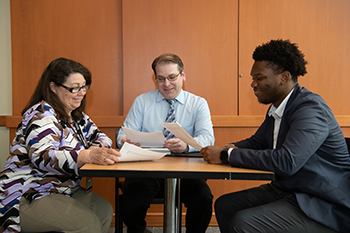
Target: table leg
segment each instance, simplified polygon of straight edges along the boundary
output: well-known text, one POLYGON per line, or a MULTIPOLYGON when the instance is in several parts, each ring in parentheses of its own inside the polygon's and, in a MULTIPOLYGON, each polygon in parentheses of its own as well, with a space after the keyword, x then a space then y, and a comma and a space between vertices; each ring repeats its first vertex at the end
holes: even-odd
POLYGON ((121 220, 120 211, 119 213, 120 205, 119 188, 119 177, 115 177, 115 204, 114 208, 115 214, 115 232, 119 232, 118 233, 123 231, 123 222, 121 220))
POLYGON ((177 179, 177 188, 176 186, 177 192, 177 198, 176 215, 176 232, 181 233, 182 214, 182 204, 180 198, 180 187, 181 179, 177 179))
POLYGON ((176 222, 176 185, 179 179, 175 178, 168 178, 166 179, 165 180, 165 188, 164 213, 165 214, 164 219, 164 225, 163 232, 166 233, 172 233, 176 232, 176 227, 177 229, 176 222))

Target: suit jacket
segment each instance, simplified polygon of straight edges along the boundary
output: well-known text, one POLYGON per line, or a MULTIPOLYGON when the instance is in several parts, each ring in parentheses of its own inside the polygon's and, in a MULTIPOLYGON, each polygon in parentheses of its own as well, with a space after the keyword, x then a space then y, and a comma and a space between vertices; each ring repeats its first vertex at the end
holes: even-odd
POLYGON ((229 161, 232 166, 236 166, 273 171, 276 179, 271 183, 281 189, 295 194, 300 208, 312 219, 340 232, 350 232, 350 157, 342 131, 331 110, 322 98, 297 84, 287 104, 283 114, 277 141, 276 149, 273 149, 274 118, 266 114, 266 118, 254 135, 245 140, 234 143, 239 149, 232 150, 229 161))

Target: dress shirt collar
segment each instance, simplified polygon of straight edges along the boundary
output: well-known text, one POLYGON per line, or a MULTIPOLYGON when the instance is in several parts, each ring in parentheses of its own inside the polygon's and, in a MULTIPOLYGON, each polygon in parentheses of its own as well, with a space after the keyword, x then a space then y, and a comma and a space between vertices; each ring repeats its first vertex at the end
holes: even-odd
POLYGON ((292 93, 295 88, 293 88, 278 107, 277 109, 274 105, 271 105, 268 115, 271 116, 272 116, 276 119, 281 119, 283 115, 286 105, 292 93))
MULTIPOLYGON (((184 104, 185 96, 184 92, 181 88, 181 90, 178 96, 174 98, 178 101, 176 102, 178 102, 182 104, 184 104)), ((161 94, 159 91, 160 90, 156 90, 158 91, 156 98, 156 102, 159 102, 163 100, 165 101, 165 99, 161 94)))

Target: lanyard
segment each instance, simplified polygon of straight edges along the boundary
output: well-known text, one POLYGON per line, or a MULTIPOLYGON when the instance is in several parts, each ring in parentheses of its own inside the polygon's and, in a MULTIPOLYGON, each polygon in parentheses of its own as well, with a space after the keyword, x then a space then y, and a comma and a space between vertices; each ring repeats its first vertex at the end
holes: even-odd
MULTIPOLYGON (((75 119, 73 117, 73 126, 71 127, 77 138, 81 143, 84 147, 86 149, 90 148, 89 147, 86 143, 86 141, 79 125, 75 119)), ((86 193, 89 193, 92 189, 92 178, 90 177, 86 177, 86 193)))
POLYGON ((89 147, 86 143, 84 136, 80 128, 80 127, 74 118, 73 119, 73 126, 72 128, 74 133, 76 134, 78 141, 80 141, 82 145, 83 145, 85 149, 88 149, 89 147))

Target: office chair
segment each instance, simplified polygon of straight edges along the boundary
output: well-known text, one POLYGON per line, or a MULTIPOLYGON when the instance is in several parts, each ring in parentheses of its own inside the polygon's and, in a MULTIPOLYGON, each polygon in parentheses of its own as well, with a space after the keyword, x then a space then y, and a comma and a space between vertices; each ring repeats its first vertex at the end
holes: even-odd
POLYGON ((349 153, 350 151, 350 138, 345 137, 346 142, 349 153))
MULTIPOLYGON (((123 195, 119 193, 119 190, 123 191, 123 188, 124 182, 119 180, 119 177, 115 177, 116 192, 115 197, 115 201, 117 208, 115 211, 115 233, 122 233, 123 231, 123 224, 122 217, 120 211, 120 199, 121 201, 123 195)), ((178 197, 177 200, 176 216, 177 227, 176 232, 181 232, 182 222, 182 204, 179 199, 178 197)), ((165 202, 164 198, 162 197, 157 197, 155 198, 154 198, 151 204, 164 204, 165 202)), ((117 142, 117 139, 120 128, 116 128, 116 148, 119 149, 117 142)))

